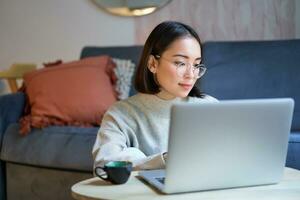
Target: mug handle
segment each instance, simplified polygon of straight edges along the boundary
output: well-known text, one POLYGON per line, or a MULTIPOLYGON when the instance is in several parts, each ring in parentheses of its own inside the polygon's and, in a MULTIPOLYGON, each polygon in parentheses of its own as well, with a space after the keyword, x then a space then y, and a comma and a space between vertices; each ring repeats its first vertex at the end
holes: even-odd
POLYGON ((95 174, 100 178, 103 180, 107 181, 108 179, 107 173, 106 173, 103 167, 96 167, 95 170, 95 174), (97 169, 101 169, 104 173, 105 172, 105 174, 99 174, 97 171, 97 169), (104 176, 102 175, 106 175, 106 177, 104 176))

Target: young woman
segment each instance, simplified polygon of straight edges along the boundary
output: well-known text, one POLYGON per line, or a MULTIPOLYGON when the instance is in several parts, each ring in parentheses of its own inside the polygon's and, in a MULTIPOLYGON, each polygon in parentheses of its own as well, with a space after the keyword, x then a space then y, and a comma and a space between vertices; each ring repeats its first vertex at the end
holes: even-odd
POLYGON ((189 26, 179 22, 167 21, 156 26, 149 36, 145 44, 135 78, 135 88, 139 93, 125 100, 115 103, 105 114, 93 148, 94 167, 101 166, 110 161, 131 161, 135 170, 164 168, 165 164, 168 138, 168 133, 170 118, 170 109, 172 105, 177 102, 187 102, 218 101, 214 98, 204 94, 195 86, 196 81, 205 73, 206 68, 201 64, 201 44, 198 34, 189 26))

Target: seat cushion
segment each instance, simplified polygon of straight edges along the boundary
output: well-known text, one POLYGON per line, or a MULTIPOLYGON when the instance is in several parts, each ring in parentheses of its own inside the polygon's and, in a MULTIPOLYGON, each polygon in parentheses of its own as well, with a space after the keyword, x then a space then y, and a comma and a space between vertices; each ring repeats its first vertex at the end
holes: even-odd
MULTIPOLYGON (((91 155, 93 144, 94 144, 99 127, 89 128, 67 127, 52 126, 42 129, 34 129, 27 137, 21 136, 18 132, 19 128, 19 124, 11 124, 8 128, 3 141, 3 147, 1 153, 1 159, 8 161, 24 164, 63 169, 67 169, 91 172, 93 164, 92 153, 91 155)), ((293 132, 290 136, 286 166, 298 169, 300 169, 300 132, 293 132)))
POLYGON ((297 132, 292 132, 290 136, 288 151, 286 163, 286 166, 298 169, 300 170, 300 133, 299 131, 297 132))
POLYGON ((52 126, 41 129, 33 129, 29 135, 23 136, 19 134, 19 125, 16 123, 9 126, 3 138, 3 146, 1 152, 1 159, 8 161, 36 166, 40 166, 63 169, 67 169, 91 172, 93 164, 92 153, 91 155, 93 144, 94 144, 99 127, 85 128, 66 126, 61 127, 59 126, 52 126))

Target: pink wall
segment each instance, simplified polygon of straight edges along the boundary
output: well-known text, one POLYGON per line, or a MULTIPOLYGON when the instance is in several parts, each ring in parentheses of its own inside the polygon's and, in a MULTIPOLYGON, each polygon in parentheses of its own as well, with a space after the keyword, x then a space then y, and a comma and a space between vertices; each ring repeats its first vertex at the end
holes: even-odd
POLYGON ((136 30, 135 32, 136 36, 135 39, 136 44, 143 44, 150 31, 159 23, 165 20, 174 20, 186 23, 194 27, 199 34, 203 41, 214 40, 258 40, 281 39, 296 38, 295 5, 295 0, 185 0, 173 0, 173 1, 161 9, 154 13, 143 17, 134 18, 136 30))

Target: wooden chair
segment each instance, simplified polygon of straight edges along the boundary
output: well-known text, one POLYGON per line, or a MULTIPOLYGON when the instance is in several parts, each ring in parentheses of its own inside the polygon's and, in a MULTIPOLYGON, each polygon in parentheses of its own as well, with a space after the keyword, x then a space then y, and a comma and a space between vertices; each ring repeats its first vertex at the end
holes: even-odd
POLYGON ((9 69, 5 70, 0 72, 0 78, 5 79, 8 81, 11 92, 14 93, 18 91, 18 88, 17 79, 22 79, 24 74, 31 71, 36 70, 37 67, 36 64, 30 63, 16 63, 12 65, 11 65, 9 69))

